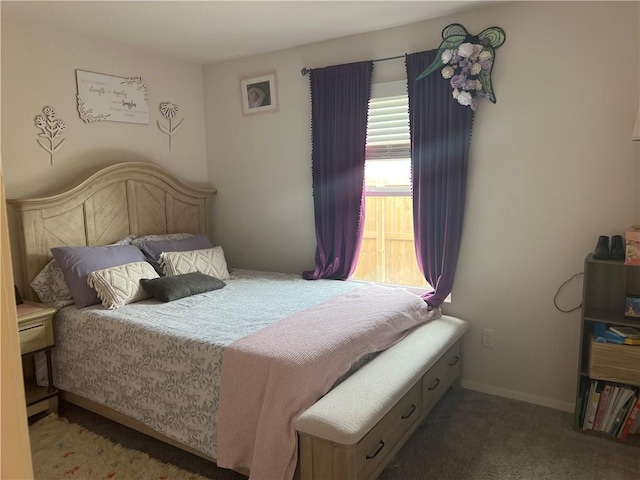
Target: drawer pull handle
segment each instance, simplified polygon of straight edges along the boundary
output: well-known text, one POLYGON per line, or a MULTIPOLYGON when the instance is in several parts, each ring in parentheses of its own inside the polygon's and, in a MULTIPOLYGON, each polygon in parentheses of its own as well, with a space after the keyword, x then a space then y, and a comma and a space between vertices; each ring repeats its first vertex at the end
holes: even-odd
POLYGON ((457 364, 460 358, 457 354, 449 364, 449 366, 453 366, 457 364))
POLYGON ((43 327, 43 323, 39 324, 24 328, 19 330, 20 333, 27 332, 27 331, 43 327))
POLYGON ((427 389, 430 391, 435 390, 439 385, 441 381, 439 380, 441 379, 437 378, 432 386, 427 389))
POLYGON ((371 455, 366 455, 365 459, 368 460, 375 458, 380 452, 384 447, 385 445, 383 441, 384 440, 380 440, 380 443, 378 447, 375 452, 371 455))
POLYGON ((402 421, 403 420, 407 419, 412 416, 416 409, 417 408, 415 404, 411 404, 411 407, 409 411, 405 414, 401 416, 402 421))

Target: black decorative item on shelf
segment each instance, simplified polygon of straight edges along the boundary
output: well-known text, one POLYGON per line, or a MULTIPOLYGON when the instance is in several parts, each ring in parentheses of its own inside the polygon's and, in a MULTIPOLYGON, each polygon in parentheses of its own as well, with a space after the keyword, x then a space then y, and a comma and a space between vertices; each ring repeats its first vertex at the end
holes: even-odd
POLYGON ((610 259, 609 241, 609 237, 600 235, 598 238, 595 250, 593 256, 594 259, 602 260, 606 260, 610 259))
POLYGON ((596 247, 593 253, 593 258, 599 260, 625 260, 625 249, 622 237, 621 235, 615 235, 611 237, 611 243, 608 236, 600 235, 597 241, 596 247))
POLYGON ((621 235, 614 235, 611 240, 610 256, 612 260, 625 260, 625 249, 622 237, 621 235))
POLYGON ((496 100, 491 81, 491 75, 495 58, 495 49, 501 46, 506 38, 505 32, 499 27, 495 26, 487 28, 477 35, 470 35, 463 25, 453 23, 443 29, 442 34, 443 40, 439 48, 436 58, 429 67, 416 78, 416 82, 442 67, 442 76, 446 79, 450 79, 450 83, 453 89, 453 97, 462 105, 467 106, 476 111, 478 98, 485 98, 496 104, 496 100))

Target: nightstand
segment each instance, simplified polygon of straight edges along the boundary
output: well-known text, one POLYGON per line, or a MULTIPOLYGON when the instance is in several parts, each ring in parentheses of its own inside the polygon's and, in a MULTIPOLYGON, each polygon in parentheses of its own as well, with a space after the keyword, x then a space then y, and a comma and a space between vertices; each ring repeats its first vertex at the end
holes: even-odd
POLYGON ((54 346, 53 317, 58 309, 45 305, 29 301, 17 306, 17 315, 21 354, 23 361, 23 370, 27 411, 28 416, 45 411, 49 412, 56 412, 58 404, 58 392, 53 383, 51 356, 51 350, 54 346), (40 386, 36 383, 35 372, 34 353, 45 352, 47 367, 48 386, 40 386))

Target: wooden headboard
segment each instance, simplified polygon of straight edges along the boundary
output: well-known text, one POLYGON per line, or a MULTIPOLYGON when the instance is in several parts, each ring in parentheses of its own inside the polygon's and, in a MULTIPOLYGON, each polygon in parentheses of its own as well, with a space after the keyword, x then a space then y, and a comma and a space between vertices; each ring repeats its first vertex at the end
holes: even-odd
POLYGON ((215 189, 198 188, 188 185, 171 173, 153 164, 130 162, 116 164, 105 168, 90 176, 68 191, 47 197, 6 201, 14 208, 18 218, 18 236, 20 240, 20 259, 23 281, 21 292, 28 292, 27 297, 36 299, 28 284, 52 257, 50 249, 57 246, 96 246, 109 244, 131 234, 138 236, 144 235, 185 232, 209 234, 210 214, 210 197, 216 193, 215 189))

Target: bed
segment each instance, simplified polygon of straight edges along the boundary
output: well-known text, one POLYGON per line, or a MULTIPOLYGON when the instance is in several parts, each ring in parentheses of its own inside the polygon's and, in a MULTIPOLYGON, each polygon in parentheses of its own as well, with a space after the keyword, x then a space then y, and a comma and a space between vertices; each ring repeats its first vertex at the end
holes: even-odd
MULTIPOLYGON (((304 281, 297 275, 236 269, 224 274, 224 287, 165 303, 149 298, 108 309, 97 303, 79 309, 72 305, 60 308, 55 319, 54 379, 62 398, 197 455, 256 478, 376 478, 450 385, 457 384, 461 375, 461 344, 468 322, 429 310, 403 289, 334 281, 304 281), (304 374, 296 359, 286 358, 286 372, 278 378, 276 367, 263 361, 263 353, 290 336, 290 349, 307 341, 307 350, 318 349, 318 357, 304 374), (239 413, 236 407, 263 409, 270 400, 277 412, 279 402, 296 403, 288 418, 239 413), (280 443, 293 443, 292 449, 262 449, 259 443, 280 444, 275 432, 281 427, 294 437, 280 443), (364 311, 365 302, 371 311, 384 312, 384 321, 364 311), (302 319, 306 329, 290 335, 302 319), (365 338, 361 330, 381 332, 365 338), (328 317, 341 327, 331 327, 328 317), (337 350, 345 341, 349 348, 337 350)), ((66 192, 44 198, 7 201, 17 213, 23 285, 27 298, 39 300, 29 285, 51 262, 51 249, 110 245, 129 237, 175 234, 188 236, 209 235, 211 189, 192 187, 167 171, 152 164, 132 162, 105 167, 66 192)))

